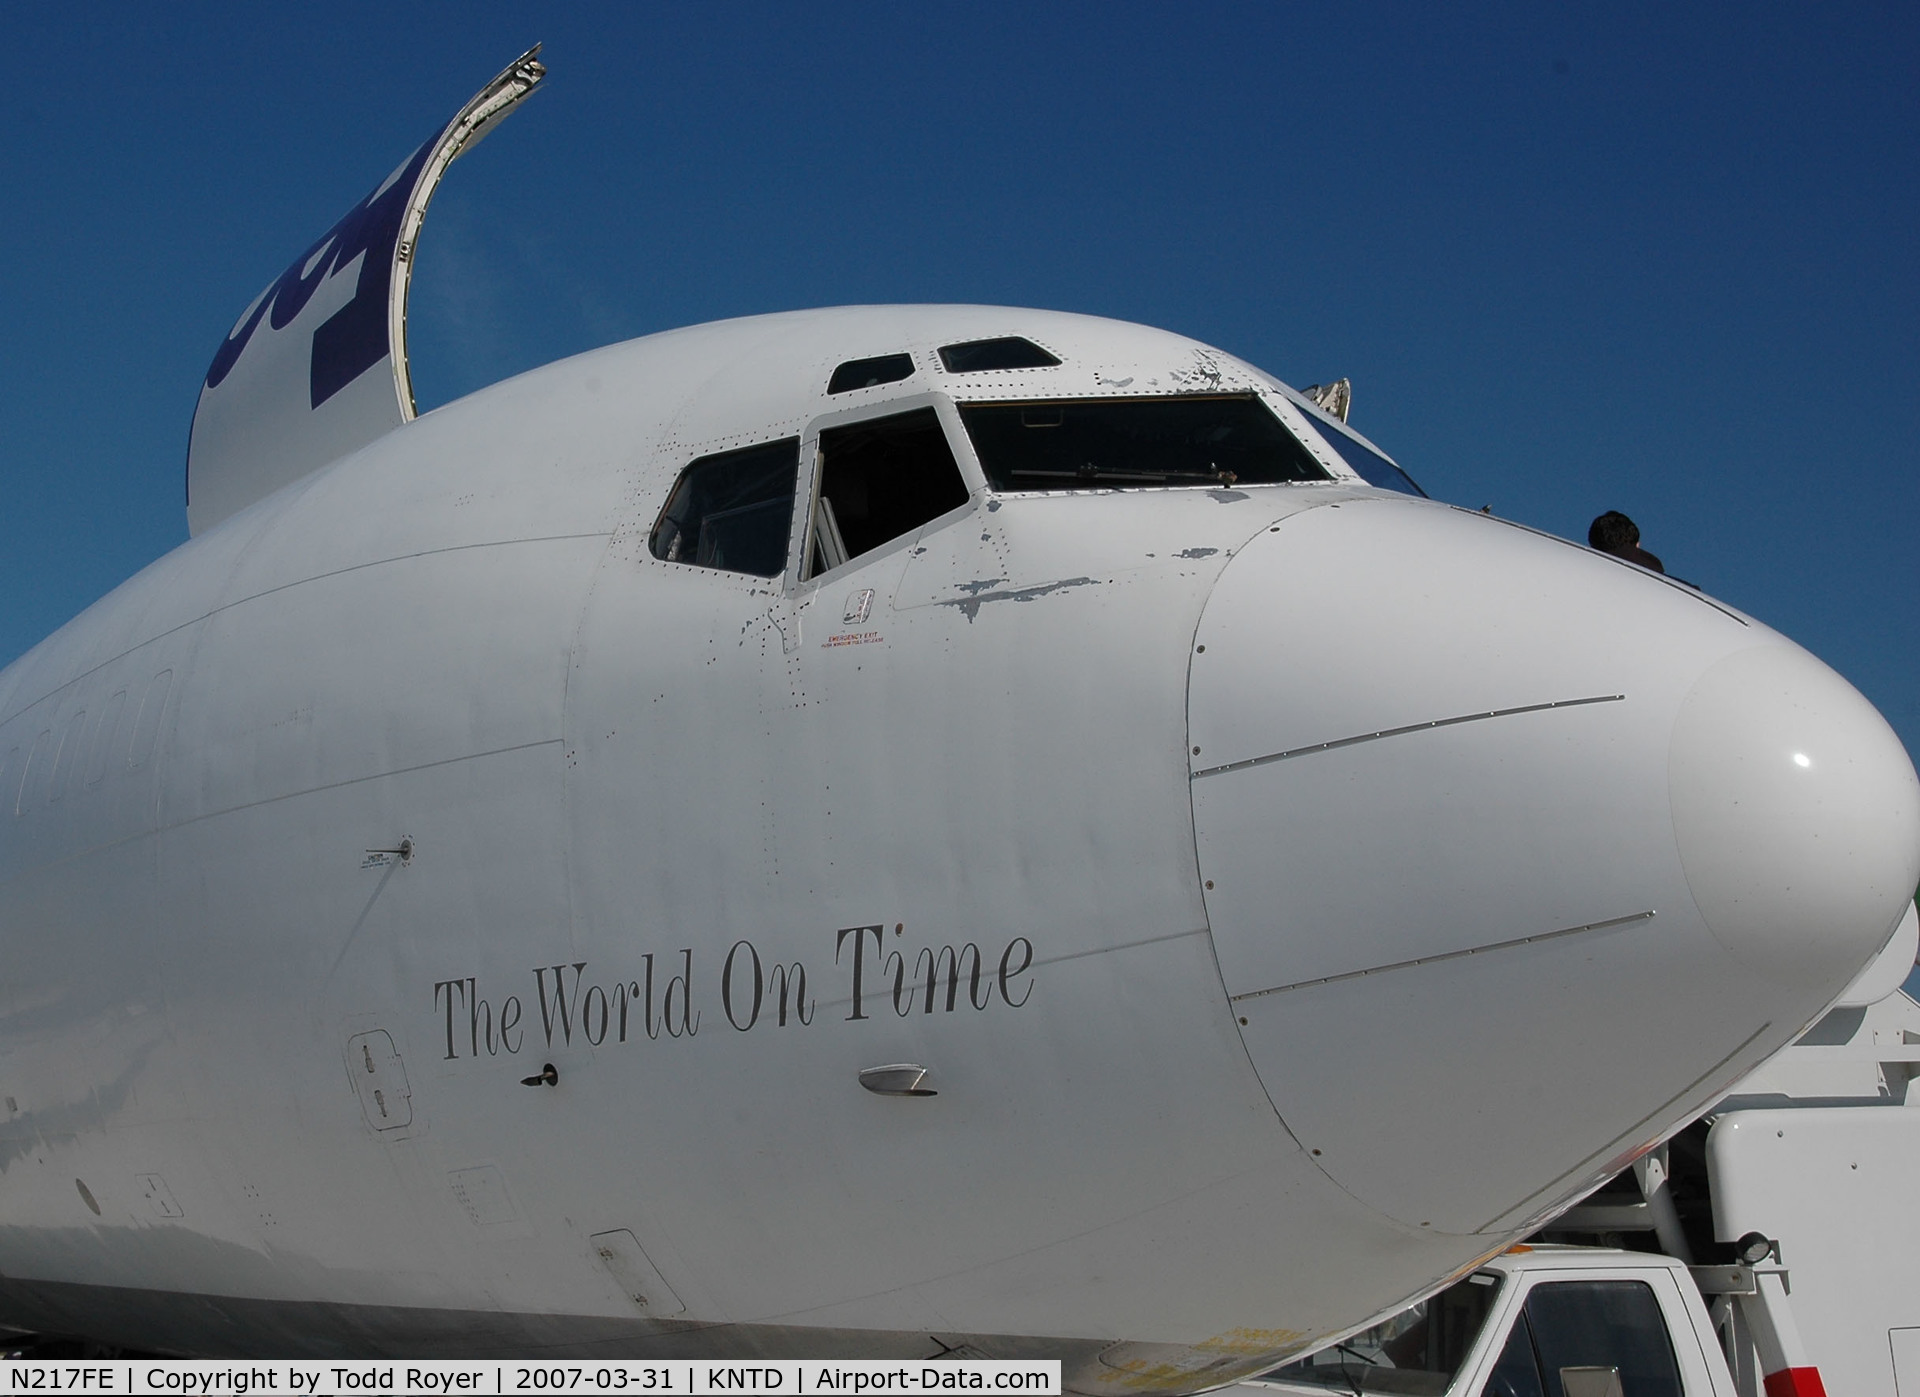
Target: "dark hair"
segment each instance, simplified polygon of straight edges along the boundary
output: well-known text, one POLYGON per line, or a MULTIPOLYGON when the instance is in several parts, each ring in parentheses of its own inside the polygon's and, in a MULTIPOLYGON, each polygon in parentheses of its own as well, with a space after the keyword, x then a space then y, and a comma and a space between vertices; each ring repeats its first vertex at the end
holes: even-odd
POLYGON ((1637 547, 1640 537, 1638 528, 1629 517, 1618 511, 1609 511, 1594 519, 1590 526, 1588 538, 1590 546, 1597 550, 1617 554, 1637 547))

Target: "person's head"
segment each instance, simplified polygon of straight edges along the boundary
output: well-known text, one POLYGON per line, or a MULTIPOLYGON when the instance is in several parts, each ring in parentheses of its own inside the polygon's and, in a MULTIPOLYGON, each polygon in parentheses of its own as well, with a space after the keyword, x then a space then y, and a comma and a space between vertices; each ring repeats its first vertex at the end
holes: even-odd
POLYGON ((1618 511, 1609 511, 1592 520, 1589 531, 1589 545, 1597 550, 1621 556, 1637 548, 1640 538, 1639 530, 1629 517, 1618 511))

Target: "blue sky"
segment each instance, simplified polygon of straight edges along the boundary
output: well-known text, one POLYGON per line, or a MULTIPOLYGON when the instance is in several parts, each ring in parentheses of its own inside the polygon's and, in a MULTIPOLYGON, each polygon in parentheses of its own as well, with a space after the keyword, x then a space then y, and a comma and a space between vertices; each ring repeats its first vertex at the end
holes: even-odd
POLYGON ((0 254, 9 333, 1 343, 0 661, 8 660, 185 536, 181 465, 195 393, 218 341, 256 293, 487 78, 535 39, 552 69, 544 90, 451 173, 426 223, 412 308, 417 386, 427 407, 556 357, 616 339, 723 316, 847 301, 986 301, 1081 310, 1162 325, 1225 347, 1296 383, 1351 376, 1355 424, 1396 454, 1435 495, 1577 538, 1596 512, 1625 509, 1670 568, 1802 641, 1856 683, 1920 752, 1920 573, 1911 551, 1920 449, 1920 10, 1905 6, 1401 5, 466 5, 17 7, 11 14, 0 254))

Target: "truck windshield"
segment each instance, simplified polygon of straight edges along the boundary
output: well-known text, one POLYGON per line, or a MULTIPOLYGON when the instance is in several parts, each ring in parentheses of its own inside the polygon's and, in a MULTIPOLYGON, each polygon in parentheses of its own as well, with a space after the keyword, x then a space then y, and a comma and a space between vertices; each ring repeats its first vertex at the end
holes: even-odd
POLYGON ((1256 1382, 1283 1390, 1332 1391, 1351 1394, 1377 1393, 1438 1395, 1444 1393, 1471 1350, 1489 1314, 1501 1281, 1496 1273, 1476 1272, 1452 1287, 1339 1344, 1261 1376, 1256 1382))
POLYGON ((1221 487, 1328 480, 1330 476, 1273 413, 1253 395, 1206 395, 1156 398, 960 404, 958 410, 993 491, 1010 492, 1182 486, 1221 487))

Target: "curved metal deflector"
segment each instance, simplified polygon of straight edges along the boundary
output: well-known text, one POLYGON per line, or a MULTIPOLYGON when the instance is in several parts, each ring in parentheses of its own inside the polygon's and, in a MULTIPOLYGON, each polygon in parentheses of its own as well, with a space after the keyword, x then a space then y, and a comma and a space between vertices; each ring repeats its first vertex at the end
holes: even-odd
POLYGON ((429 201, 450 163, 471 148, 541 81, 545 73, 536 44, 471 98, 442 130, 418 149, 255 299, 216 353, 199 397, 190 434, 187 468, 188 524, 194 534, 415 417, 415 405, 406 348, 407 300, 414 250, 429 201))

